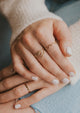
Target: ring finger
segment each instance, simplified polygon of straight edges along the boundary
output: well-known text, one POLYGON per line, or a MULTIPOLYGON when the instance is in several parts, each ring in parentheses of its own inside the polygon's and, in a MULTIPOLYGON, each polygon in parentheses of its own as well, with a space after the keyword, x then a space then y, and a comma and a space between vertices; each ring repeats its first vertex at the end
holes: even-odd
MULTIPOLYGON (((5 103, 17 99, 27 94, 30 92, 34 91, 35 90, 42 88, 42 87, 46 87, 47 85, 43 84, 44 82, 43 81, 34 82, 34 81, 27 83, 21 85, 15 88, 13 88, 12 90, 9 91, 4 93, 0 94, 0 104, 5 103), (43 82, 43 83, 42 82, 43 82)), ((47 83, 46 83, 47 84, 47 83)))
POLYGON ((0 90, 1 94, 3 91, 10 90, 10 89, 15 87, 23 83, 28 81, 28 80, 24 78, 19 75, 16 74, 16 75, 9 77, 5 79, 0 82, 0 90))
POLYGON ((36 59, 30 51, 23 46, 21 42, 20 42, 18 46, 18 48, 16 45, 16 49, 19 54, 23 59, 26 64, 30 70, 31 71, 42 79, 45 80, 50 83, 55 84, 55 85, 59 83, 59 80, 53 75, 46 70, 45 69, 45 68, 41 66, 41 65, 36 59), (21 53, 22 53, 22 54, 21 55, 21 53))

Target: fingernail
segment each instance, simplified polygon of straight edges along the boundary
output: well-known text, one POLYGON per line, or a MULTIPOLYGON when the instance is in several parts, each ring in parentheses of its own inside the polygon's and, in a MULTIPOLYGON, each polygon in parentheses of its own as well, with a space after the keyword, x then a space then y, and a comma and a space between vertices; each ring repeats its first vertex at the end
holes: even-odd
POLYGON ((15 109, 18 109, 22 107, 20 106, 22 105, 18 104, 16 106, 15 104, 15 109))
POLYGON ((69 79, 65 78, 61 81, 65 84, 69 83, 69 79))
POLYGON ((74 72, 70 72, 69 75, 70 77, 74 77, 75 75, 75 73, 74 72))
POLYGON ((56 79, 51 82, 55 85, 59 84, 59 80, 56 79))
POLYGON ((67 53, 68 55, 72 55, 72 51, 71 47, 67 47, 67 53))
POLYGON ((32 80, 37 81, 38 79, 38 77, 32 77, 32 80))

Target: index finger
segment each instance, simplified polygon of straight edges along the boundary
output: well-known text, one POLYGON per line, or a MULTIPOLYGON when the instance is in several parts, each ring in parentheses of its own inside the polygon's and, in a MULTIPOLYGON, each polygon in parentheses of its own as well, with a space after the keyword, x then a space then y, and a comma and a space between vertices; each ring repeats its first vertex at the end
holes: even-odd
POLYGON ((62 52, 65 56, 69 56, 68 57, 72 55, 72 48, 71 50, 72 42, 72 38, 71 33, 67 25, 64 21, 54 20, 54 24, 53 25, 54 29, 53 33, 56 38, 59 42, 60 48, 62 52))

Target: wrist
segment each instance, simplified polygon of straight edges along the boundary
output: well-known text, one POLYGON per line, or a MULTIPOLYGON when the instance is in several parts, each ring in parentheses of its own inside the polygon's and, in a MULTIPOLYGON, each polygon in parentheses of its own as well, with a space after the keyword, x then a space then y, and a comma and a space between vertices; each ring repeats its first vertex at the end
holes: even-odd
POLYGON ((11 26, 12 30, 12 36, 10 44, 14 43, 13 42, 20 33, 27 27, 31 24, 36 22, 37 21, 42 20, 40 19, 53 18, 60 19, 60 17, 59 17, 54 14, 49 12, 44 2, 44 0, 18 0, 20 1, 14 0, 5 0, 0 3, 2 5, 0 5, 2 12, 7 18, 11 26))

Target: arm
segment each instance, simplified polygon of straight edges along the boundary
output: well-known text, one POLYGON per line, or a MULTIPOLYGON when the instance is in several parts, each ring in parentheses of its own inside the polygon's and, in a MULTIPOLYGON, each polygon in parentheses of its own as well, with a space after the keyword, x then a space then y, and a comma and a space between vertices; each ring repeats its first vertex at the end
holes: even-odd
POLYGON ((49 12, 44 2, 44 0, 0 0, 0 7, 2 14, 6 16, 7 20, 8 19, 12 29, 13 34, 12 32, 11 44, 15 39, 26 27, 35 22, 42 19, 49 18, 53 18, 60 19, 60 17, 59 17, 54 14, 49 12))
POLYGON ((67 26, 59 17, 49 12, 45 5, 44 0, 20 0, 19 1, 15 0, 2 0, 4 1, 1 0, 0 5, 1 10, 2 14, 4 14, 9 21, 10 24, 12 28, 11 49, 11 51, 12 59, 15 71, 19 73, 21 75, 30 80, 35 80, 33 79, 37 76, 44 80, 53 84, 56 84, 60 82, 58 81, 65 83, 65 82, 69 82, 69 76, 73 76, 75 75, 75 71, 73 67, 69 61, 63 56, 67 54, 68 54, 69 57, 71 54, 71 48, 70 50, 71 42, 71 36, 67 26), (62 51, 63 51, 64 55, 62 53, 58 45, 55 40, 55 38, 58 40, 62 51), (19 41, 17 36, 23 31, 26 32, 18 38, 20 39, 19 41), (34 73, 32 77, 30 71, 34 73), (26 69, 25 66, 26 65, 29 69, 29 70, 26 69), (43 56, 42 58, 38 56, 43 56), (25 65, 24 66, 24 61, 25 63, 25 65), (27 74, 26 74, 28 72, 28 77, 27 74), (52 43, 54 42, 55 44, 52 43))

